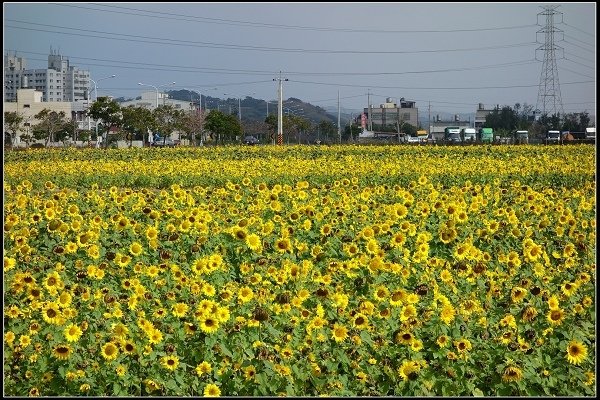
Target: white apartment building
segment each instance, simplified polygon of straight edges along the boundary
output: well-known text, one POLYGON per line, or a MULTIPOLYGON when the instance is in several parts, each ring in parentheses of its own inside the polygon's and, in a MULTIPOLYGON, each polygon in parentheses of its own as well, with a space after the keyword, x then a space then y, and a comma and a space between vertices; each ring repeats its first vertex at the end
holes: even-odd
POLYGON ((44 69, 26 69, 26 60, 16 55, 6 54, 4 65, 4 77, 5 81, 4 102, 12 102, 17 101, 17 89, 30 88, 42 92, 42 101, 51 102, 72 102, 85 99, 90 86, 90 72, 70 65, 68 58, 54 52, 48 56, 48 67, 44 69))
POLYGON ((31 132, 32 127, 40 122, 34 116, 44 109, 57 112, 64 112, 67 119, 72 117, 77 118, 77 111, 73 109, 73 103, 60 101, 46 102, 42 100, 43 93, 34 89, 18 89, 16 101, 3 103, 4 112, 15 112, 24 117, 23 126, 14 139, 13 146, 18 147, 24 145, 20 137, 21 133, 27 133, 31 132))

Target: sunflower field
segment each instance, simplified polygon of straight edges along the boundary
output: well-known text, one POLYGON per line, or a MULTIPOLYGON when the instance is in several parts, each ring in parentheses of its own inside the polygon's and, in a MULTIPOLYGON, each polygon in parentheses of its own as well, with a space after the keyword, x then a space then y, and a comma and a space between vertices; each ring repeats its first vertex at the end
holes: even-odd
POLYGON ((481 146, 463 147, 351 146, 225 147, 156 149, 36 150, 4 153, 3 375, 6 396, 514 396, 595 396, 595 339, 596 217, 595 148, 591 146, 481 146))

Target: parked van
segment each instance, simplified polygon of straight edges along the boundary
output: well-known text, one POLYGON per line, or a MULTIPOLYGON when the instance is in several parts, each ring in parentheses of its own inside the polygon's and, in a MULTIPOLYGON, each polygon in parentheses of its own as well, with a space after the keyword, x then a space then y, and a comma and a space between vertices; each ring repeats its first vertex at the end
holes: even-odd
POLYGON ((596 131, 595 127, 590 127, 586 128, 586 139, 591 139, 595 140, 596 138, 596 131))
POLYGON ((515 139, 517 144, 528 144, 528 139, 529 141, 528 135, 528 131, 526 130, 520 130, 516 131, 515 139))
POLYGON ((477 132, 475 128, 464 128, 463 130, 462 128, 462 133, 463 141, 468 142, 475 142, 477 139, 477 132))
POLYGON ((546 135, 545 142, 546 140, 546 144, 552 144, 552 143, 556 144, 560 143, 560 139, 561 133, 559 130, 549 130, 546 135))

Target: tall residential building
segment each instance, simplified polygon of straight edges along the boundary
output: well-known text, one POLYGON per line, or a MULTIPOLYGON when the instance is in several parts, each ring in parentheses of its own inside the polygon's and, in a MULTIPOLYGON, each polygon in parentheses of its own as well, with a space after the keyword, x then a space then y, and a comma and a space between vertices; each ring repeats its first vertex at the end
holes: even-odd
POLYGON ((4 70, 5 85, 4 96, 4 102, 17 102, 17 90, 23 88, 34 89, 43 93, 42 101, 55 102, 72 102, 82 100, 87 96, 87 92, 90 86, 90 76, 89 71, 80 69, 69 64, 69 59, 52 50, 48 58, 48 67, 44 69, 26 69, 26 62, 24 58, 9 54, 5 55, 4 70))

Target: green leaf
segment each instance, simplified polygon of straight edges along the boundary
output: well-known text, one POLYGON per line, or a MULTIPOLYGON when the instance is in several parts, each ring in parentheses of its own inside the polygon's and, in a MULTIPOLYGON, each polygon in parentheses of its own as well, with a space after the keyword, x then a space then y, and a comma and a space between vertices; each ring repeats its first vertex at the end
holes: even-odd
POLYGON ((295 396, 295 393, 294 386, 291 382, 287 384, 286 388, 286 392, 287 396, 295 396))
POLYGON ((478 388, 474 388, 472 392, 473 396, 478 397, 483 397, 484 395, 484 393, 478 388))
POLYGON ((373 345, 370 334, 366 331, 363 330, 360 335, 360 337, 363 341, 371 346, 373 345))
POLYGON ((234 357, 231 351, 222 343, 220 345, 221 351, 223 354, 231 358, 235 358, 234 357))
POLYGON ((121 385, 117 382, 116 381, 113 385, 113 395, 119 396, 122 390, 122 389, 121 385))

